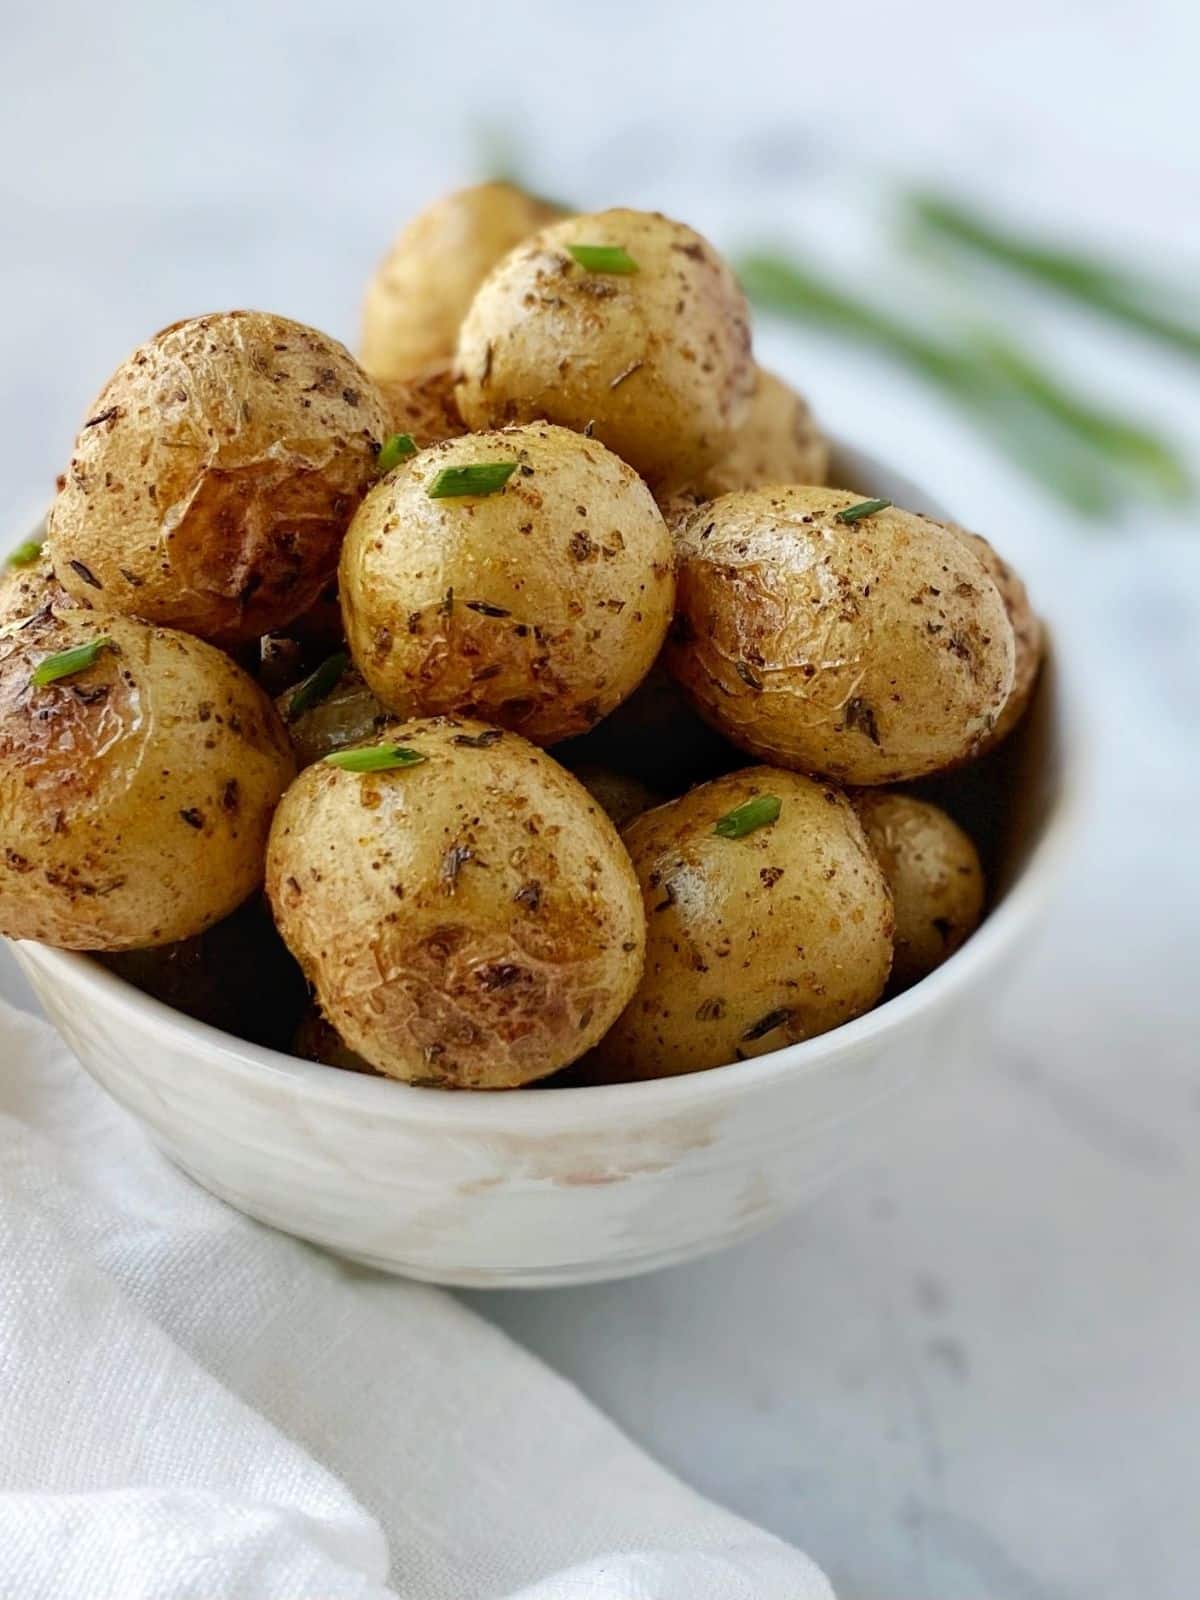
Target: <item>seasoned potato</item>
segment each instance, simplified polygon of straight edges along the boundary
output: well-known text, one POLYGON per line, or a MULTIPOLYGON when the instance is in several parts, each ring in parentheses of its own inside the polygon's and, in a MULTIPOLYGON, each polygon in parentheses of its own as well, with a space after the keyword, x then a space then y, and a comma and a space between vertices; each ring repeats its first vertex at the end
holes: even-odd
POLYGON ((264 312, 233 311, 173 324, 123 362, 101 393, 82 431, 49 518, 48 547, 58 579, 75 597, 228 645, 251 640, 282 626, 312 605, 335 570, 340 543, 359 499, 376 475, 375 458, 388 426, 383 402, 374 385, 341 345, 311 328, 264 312))
POLYGON ((216 649, 189 636, 119 616, 67 610, 6 626, 0 635, 0 933, 73 949, 116 950, 160 945, 196 935, 235 909, 259 885, 270 814, 294 770, 287 738, 272 705, 257 686, 216 649), (71 665, 50 658, 86 646, 95 659, 53 682, 37 685, 32 675, 71 665))
POLYGON ((722 777, 635 819, 622 834, 642 887, 648 927, 645 973, 635 995, 591 1058, 593 1076, 610 1080, 679 1074, 729 1063, 826 1032, 873 1006, 885 986, 892 955, 892 907, 887 885, 850 804, 839 790, 785 770, 756 767, 722 777), (719 832, 769 815, 778 801, 777 816, 734 838, 719 832))
POLYGON ((637 882, 613 826, 584 789, 550 758, 513 733, 470 720, 450 717, 388 725, 380 740, 417 754, 420 764, 364 773, 319 762, 301 774, 280 805, 269 841, 267 883, 278 926, 314 988, 323 1013, 352 1050, 388 1075, 415 1083, 467 1088, 504 1088, 533 1081, 573 1061, 595 1043, 627 1001, 639 978, 646 934, 637 882))
POLYGON ((460 324, 478 287, 491 268, 513 247, 560 214, 557 209, 504 182, 491 182, 458 191, 436 201, 406 225, 369 282, 363 312, 361 350, 364 367, 378 378, 402 378, 453 355, 460 324))
POLYGON ((894 954, 892 980, 896 988, 906 988, 937 967, 964 942, 980 921, 984 898, 984 879, 976 848, 965 832, 939 807, 903 793, 864 789, 850 796, 872 851, 881 866, 892 894, 895 912, 894 954))
POLYGON ((622 829, 636 816, 660 803, 662 798, 635 777, 595 764, 585 763, 572 769, 573 774, 599 804, 618 830, 622 829))
POLYGON ((780 484, 822 485, 826 480, 830 450, 805 399, 775 375, 759 368, 756 373, 756 385, 749 411, 734 436, 730 449, 701 476, 691 489, 698 499, 710 500, 729 492, 780 484))
POLYGON ((650 493, 632 470, 596 441, 546 423, 464 437, 420 453, 389 474, 362 503, 345 542, 338 575, 347 637, 354 658, 375 695, 400 715, 467 711, 545 744, 585 731, 628 696, 649 670, 665 637, 674 597, 671 539, 650 493), (431 490, 448 470, 491 464, 516 467, 511 477, 492 494, 431 498, 431 490))
POLYGON ((462 435, 467 430, 458 413, 454 392, 454 373, 449 363, 443 363, 423 370, 407 378, 380 380, 378 386, 386 406, 390 433, 408 434, 420 448, 462 435))
POLYGON ((292 686, 277 698, 276 706, 286 725, 299 768, 303 768, 337 750, 364 741, 392 718, 366 685, 358 670, 348 664, 325 694, 307 703, 302 691, 311 680, 292 686))
POLYGON ((966 757, 992 729, 1012 691, 1015 641, 1002 598, 979 558, 952 528, 891 507, 846 523, 837 515, 855 506, 856 496, 845 491, 806 487, 778 487, 727 495, 696 511, 676 530, 678 582, 677 619, 666 654, 667 665, 705 717, 734 743, 770 762, 862 785, 882 784, 928 774, 966 757))
POLYGON ((691 229, 657 214, 618 209, 556 222, 511 252, 484 281, 463 322, 458 347, 460 414, 473 429, 544 419, 594 434, 656 486, 690 482, 727 453, 749 410, 755 382, 746 302, 729 267, 707 241, 691 229), (621 271, 583 264, 573 253, 618 247, 627 263, 621 271))
POLYGON ((66 592, 56 578, 49 557, 44 550, 27 562, 10 564, 0 571, 0 627, 9 622, 22 620, 47 607, 59 610, 79 608, 88 610, 93 609, 89 602, 76 600, 66 592))
POLYGON ((1013 630, 1015 645, 1014 679, 1010 694, 992 730, 984 737, 974 754, 983 754, 997 746, 1018 724, 1027 710, 1035 688, 1043 651, 1043 630, 1039 619, 1034 611, 1024 584, 1017 572, 1002 559, 986 539, 965 529, 957 529, 959 533, 977 553, 1002 598, 1013 630))

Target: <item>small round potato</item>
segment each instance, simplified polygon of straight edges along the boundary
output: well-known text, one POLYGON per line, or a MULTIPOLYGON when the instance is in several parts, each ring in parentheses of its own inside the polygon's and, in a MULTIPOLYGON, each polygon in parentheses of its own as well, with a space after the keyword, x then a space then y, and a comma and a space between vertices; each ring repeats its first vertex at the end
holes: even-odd
POLYGON ((675 595, 670 536, 650 493, 632 470, 598 442, 546 423, 464 437, 421 452, 392 472, 366 497, 343 546, 339 582, 349 649, 373 692, 398 714, 472 713, 545 744, 584 732, 629 695, 649 670, 665 637, 675 595), (516 466, 512 476, 494 494, 431 498, 431 490, 447 470, 490 464, 516 466))
POLYGON ((594 1074, 610 1081, 671 1075, 722 1065, 821 1034, 871 1008, 885 987, 892 956, 892 907, 887 885, 849 802, 837 789, 788 771, 755 767, 717 779, 635 819, 622 834, 641 883, 648 927, 645 974, 632 1000, 594 1053, 594 1074), (716 831, 723 818, 747 817, 744 808, 766 805, 778 801, 778 816, 735 838, 716 831))
POLYGON ((258 686, 216 649, 190 636, 119 616, 69 610, 6 626, 0 637, 0 933, 71 949, 118 950, 155 946, 197 935, 235 909, 260 884, 270 815, 293 770, 291 751, 275 710, 258 686), (64 651, 91 646, 95 661, 40 687, 31 677, 64 651))
POLYGON ((319 762, 300 775, 280 805, 269 841, 267 880, 277 924, 315 990, 322 1011, 349 1047, 383 1072, 412 1083, 465 1088, 512 1088, 554 1072, 589 1050, 625 1005, 640 976, 646 934, 637 882, 616 832, 596 802, 552 759, 513 733, 457 717, 388 725, 381 739, 421 756, 419 764, 363 773, 319 762))
POLYGON ((294 709, 299 685, 294 685, 277 697, 276 706, 287 728, 299 768, 303 768, 339 749, 365 741, 392 718, 366 685, 358 670, 348 665, 329 693, 303 709, 294 709))
POLYGON ((775 375, 759 368, 756 375, 756 386, 748 414, 736 432, 730 449, 691 486, 699 499, 710 500, 729 492, 780 484, 824 485, 830 457, 829 443, 819 429, 805 399, 775 375))
POLYGON ((977 851, 967 834, 939 807, 903 793, 864 789, 851 796, 872 851, 881 866, 893 896, 895 915, 894 952, 892 983, 896 989, 907 988, 938 966, 964 942, 979 923, 984 902, 984 879, 977 851))
POLYGON ((660 215, 626 209, 560 220, 513 250, 483 283, 464 320, 458 346, 458 410, 473 429, 545 418, 579 431, 589 430, 659 488, 692 481, 728 451, 750 407, 755 381, 746 302, 729 267, 702 235, 660 215), (587 250, 617 247, 633 269, 607 270, 587 250))
POLYGON ((28 564, 10 565, 0 571, 0 629, 9 622, 23 620, 48 607, 59 611, 69 609, 93 609, 88 601, 79 601, 67 594, 55 576, 48 554, 44 550, 28 564))
POLYGON ((421 448, 460 436, 467 431, 458 412, 455 398, 453 369, 447 362, 423 370, 408 378, 380 380, 378 386, 386 406, 390 433, 407 434, 421 448))
POLYGON ((363 312, 361 350, 364 367, 379 379, 405 378, 427 365, 452 357, 463 317, 484 277, 510 249, 562 213, 508 183, 492 182, 457 191, 431 204, 405 226, 368 284, 363 312))
POLYGON ((265 313, 236 310, 173 324, 132 354, 108 381, 81 433, 50 516, 48 546, 59 581, 76 597, 231 646, 279 628, 311 606, 335 570, 341 540, 359 499, 376 477, 375 459, 388 426, 383 402, 374 385, 339 343, 304 325, 265 313))
POLYGON ((980 559, 951 527, 890 507, 848 522, 838 519, 858 498, 849 492, 811 487, 780 487, 730 494, 698 509, 677 529, 678 614, 666 655, 667 665, 705 717, 734 743, 765 760, 861 785, 890 783, 934 772, 966 757, 992 728, 1012 690, 1015 640, 1001 597, 980 559))
POLYGON ((572 769, 573 774, 599 804, 619 831, 637 816, 662 802, 662 798, 635 777, 596 764, 584 763, 572 769))
POLYGON ((991 732, 984 737, 974 754, 981 755, 993 749, 1005 739, 1022 719, 1031 701, 1039 672, 1043 651, 1043 632, 1041 622, 1034 611, 1024 584, 1017 572, 1003 560, 986 539, 965 529, 958 529, 961 535, 977 553, 1003 600, 1013 631, 1015 643, 1014 679, 1011 692, 991 732))

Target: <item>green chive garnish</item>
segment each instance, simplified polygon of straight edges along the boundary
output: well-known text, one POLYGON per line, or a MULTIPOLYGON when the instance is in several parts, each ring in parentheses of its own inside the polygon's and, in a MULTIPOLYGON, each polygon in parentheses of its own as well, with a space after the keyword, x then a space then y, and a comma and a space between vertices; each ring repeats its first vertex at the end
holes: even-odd
POLYGON ((382 744, 333 752, 323 758, 324 763, 347 771, 364 773, 390 770, 414 766, 423 762, 427 759, 424 755, 412 749, 392 744, 382 744))
POLYGON ((296 687, 288 704, 288 722, 294 721, 305 712, 326 698, 339 681, 349 662, 349 655, 345 652, 336 652, 319 665, 315 670, 296 687))
POLYGON ((518 462, 475 463, 467 465, 445 467, 438 472, 427 488, 427 497, 435 499, 490 495, 502 489, 517 468, 518 462))
POLYGON ((417 453, 418 448, 410 433, 396 433, 387 438, 379 452, 376 463, 378 471, 381 475, 387 473, 403 461, 408 459, 417 453))
POLYGON ((891 506, 892 502, 886 499, 872 499, 863 501, 838 511, 835 515, 835 520, 847 524, 853 524, 891 506))
POLYGON ((773 823, 780 816, 781 800, 775 795, 767 794, 754 797, 720 818, 715 825, 713 832, 720 837, 734 839, 742 838, 763 826, 773 823))
POLYGON ((45 657, 32 672, 30 680, 32 685, 42 687, 72 676, 93 665, 102 651, 113 643, 110 638, 103 636, 86 643, 45 657))
POLYGON ((616 275, 631 275, 639 270, 638 264, 633 260, 622 246, 615 245, 569 244, 566 249, 576 262, 588 271, 616 275))
POLYGON ((32 565, 38 558, 43 546, 43 540, 38 538, 30 538, 18 545, 9 555, 7 559, 7 566, 11 568, 23 568, 32 565))

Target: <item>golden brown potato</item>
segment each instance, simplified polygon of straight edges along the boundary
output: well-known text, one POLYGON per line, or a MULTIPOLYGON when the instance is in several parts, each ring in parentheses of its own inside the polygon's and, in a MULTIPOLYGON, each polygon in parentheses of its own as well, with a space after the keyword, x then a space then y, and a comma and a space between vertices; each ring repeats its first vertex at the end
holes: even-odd
POLYGON ((56 578, 48 555, 44 549, 30 560, 8 565, 0 572, 0 627, 9 622, 23 620, 48 606, 58 611, 77 608, 92 610, 89 602, 76 600, 66 592, 56 578))
POLYGON ((1033 608, 1024 584, 1017 572, 1003 560, 986 539, 965 529, 956 529, 979 556, 1002 598, 1014 633, 1015 647, 1014 679, 1010 694, 991 732, 985 735, 974 753, 981 755, 994 748, 1013 731, 1024 715, 1032 698, 1040 667, 1044 645, 1042 625, 1033 608))
POLYGON ((984 879, 978 855, 970 838, 944 811, 932 804, 901 793, 865 789, 850 796, 871 849, 882 868, 892 894, 895 913, 894 954, 892 980, 895 988, 906 988, 936 968, 962 944, 979 923, 984 902, 984 879))
POLYGON ((599 804, 618 830, 622 830, 636 816, 660 803, 663 798, 634 777, 599 765, 585 763, 571 769, 573 774, 599 804))
POLYGON ((374 385, 341 345, 316 330, 271 314, 236 310, 173 324, 123 362, 100 394, 82 431, 49 519, 48 547, 59 582, 78 598, 229 645, 251 640, 283 626, 311 606, 335 570, 341 540, 359 499, 376 477, 375 459, 388 425, 383 402, 374 385))
POLYGON ((704 716, 734 743, 767 761, 863 785, 890 783, 931 773, 966 757, 992 728, 1012 690, 1015 640, 1001 597, 981 561, 952 528, 891 507, 846 523, 838 515, 856 505, 853 493, 822 488, 778 487, 730 494, 696 510, 677 530, 678 612, 665 662, 704 716))
POLYGON ((363 313, 361 349, 364 367, 379 379, 404 378, 430 364, 448 359, 454 352, 460 324, 480 283, 495 264, 513 247, 560 214, 557 209, 504 182, 491 182, 461 190, 435 201, 405 226, 368 284, 363 313))
POLYGON ((631 693, 653 664, 669 624, 674 592, 670 535, 647 488, 630 468, 596 441, 545 423, 495 433, 465 436, 422 452, 390 473, 368 496, 355 517, 343 549, 339 581, 347 637, 354 659, 377 697, 400 715, 462 711, 513 729, 540 744, 587 730, 631 693), (489 495, 431 499, 430 490, 447 470, 496 463, 516 467, 501 489, 489 495))
POLYGON ((633 820, 622 834, 642 886, 648 929, 645 974, 632 1000, 589 1060, 595 1081, 666 1076, 722 1065, 821 1034, 871 1008, 885 987, 892 955, 892 905, 886 883, 851 806, 839 790, 787 771, 757 767, 717 779, 633 820), (747 819, 746 806, 766 811, 773 798, 779 814, 737 838, 716 831, 723 818, 747 819))
POLYGON ((0 933, 72 949, 117 950, 161 945, 198 934, 239 906, 260 883, 270 813, 293 771, 290 747, 271 703, 254 683, 215 648, 184 634, 114 615, 67 611, 6 626, 0 635, 0 933), (42 686, 33 681, 61 652, 89 646, 95 661, 42 686))
POLYGON ((826 480, 830 453, 829 444, 818 427, 806 399, 773 374, 758 367, 754 393, 748 413, 735 434, 730 449, 690 487, 697 499, 710 500, 729 492, 781 484, 822 485, 826 480))
POLYGON ((420 448, 461 436, 467 430, 458 412, 454 392, 454 373, 449 363, 441 363, 406 378, 380 380, 378 386, 386 405, 391 433, 408 434, 420 448))
POLYGON ((692 481, 727 452, 749 410, 755 379, 746 302, 728 265, 701 235, 660 215, 627 209, 560 220, 519 246, 486 278, 463 322, 458 345, 458 405, 465 422, 477 429, 544 418, 579 431, 589 430, 658 487, 692 481), (618 247, 637 270, 596 270, 571 254, 592 247, 618 247))
POLYGON ((328 690, 318 698, 303 703, 307 696, 297 699, 312 679, 293 685, 276 698, 276 706, 286 726, 299 768, 303 768, 337 750, 367 740, 392 717, 366 685, 360 673, 348 664, 328 690))
POLYGON ((421 1084, 466 1088, 511 1088, 549 1074, 585 1053, 628 1001, 640 975, 645 933, 637 881, 612 824, 583 788, 552 759, 516 735, 478 722, 449 717, 389 725, 378 738, 422 757, 416 765, 361 773, 320 762, 303 772, 282 801, 271 833, 266 876, 277 924, 314 988, 323 1013, 350 1048, 390 1076, 421 1084))

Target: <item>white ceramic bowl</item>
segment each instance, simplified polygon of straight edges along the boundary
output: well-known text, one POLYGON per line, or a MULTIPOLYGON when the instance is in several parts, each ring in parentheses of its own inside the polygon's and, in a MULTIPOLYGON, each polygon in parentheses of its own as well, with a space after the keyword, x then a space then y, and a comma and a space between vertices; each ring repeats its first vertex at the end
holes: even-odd
MULTIPOLYGON (((161 1150, 202 1185, 255 1218, 379 1268, 440 1283, 480 1286, 536 1286, 595 1280, 646 1271, 731 1244, 774 1221, 890 1133, 899 1115, 933 1091, 942 1069, 973 1052, 981 997, 994 987, 1041 914, 1071 827, 1078 757, 1055 662, 1050 660, 1013 753, 1016 777, 989 917, 962 949, 921 984, 834 1032, 733 1066, 659 1081, 532 1092, 451 1094, 330 1069, 252 1045, 187 1018, 138 991, 90 958, 29 943, 14 944, 16 957, 60 1032, 91 1074, 142 1122, 161 1150)), ((935 511, 927 496, 868 456, 842 450, 835 480, 916 509, 935 511)))

